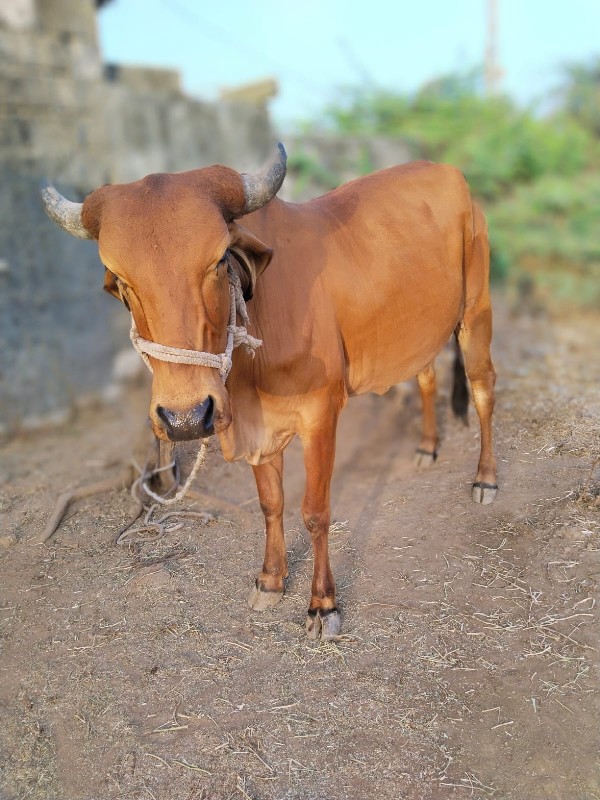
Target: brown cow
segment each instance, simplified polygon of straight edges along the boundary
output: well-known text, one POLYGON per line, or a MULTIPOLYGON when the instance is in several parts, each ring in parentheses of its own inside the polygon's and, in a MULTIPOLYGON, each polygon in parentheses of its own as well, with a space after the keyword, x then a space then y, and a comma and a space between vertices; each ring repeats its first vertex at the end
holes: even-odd
POLYGON ((106 274, 106 287, 127 303, 142 338, 191 355, 220 354, 225 350, 230 309, 229 273, 239 277, 248 305, 251 334, 263 340, 256 357, 237 349, 230 374, 214 367, 169 362, 150 355, 153 377, 150 417, 157 437, 173 440, 198 439, 217 432, 225 459, 245 459, 252 465, 266 524, 265 562, 250 597, 250 607, 260 611, 272 606, 283 596, 287 565, 283 528, 283 450, 299 434, 304 448, 306 487, 301 511, 315 550, 312 592, 306 625, 310 637, 338 635, 340 623, 328 553, 330 493, 338 415, 351 395, 384 391, 391 385, 419 374, 426 389, 431 363, 454 331, 458 337, 481 426, 481 451, 472 500, 491 503, 497 491, 491 424, 495 375, 490 356, 492 321, 488 281, 489 263, 486 223, 461 174, 453 167, 421 161, 388 169, 351 182, 315 200, 295 205, 274 197, 285 177, 286 153, 281 144, 277 158, 263 174, 250 177, 220 165, 178 174, 155 174, 130 184, 105 186, 91 193, 82 204, 72 203, 50 188, 43 195, 49 215, 74 236, 97 239, 106 274))

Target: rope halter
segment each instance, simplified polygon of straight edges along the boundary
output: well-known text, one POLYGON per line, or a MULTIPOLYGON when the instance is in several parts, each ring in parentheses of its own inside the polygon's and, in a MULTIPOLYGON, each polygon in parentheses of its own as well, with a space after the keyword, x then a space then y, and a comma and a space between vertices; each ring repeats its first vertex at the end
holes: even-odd
POLYGON ((230 312, 229 323, 227 327, 227 343, 224 353, 216 354, 188 349, 178 348, 160 344, 143 338, 139 333, 132 315, 131 322, 130 338, 133 345, 144 361, 149 370, 153 371, 149 357, 172 363, 185 364, 213 368, 218 370, 225 384, 232 365, 232 353, 234 348, 243 345, 248 353, 254 358, 256 349, 261 346, 262 341, 248 334, 247 327, 249 320, 239 277, 228 264, 228 272, 230 296, 230 312), (242 320, 242 325, 236 325, 238 312, 242 320))
MULTIPOLYGON (((234 348, 243 345, 248 353, 254 358, 256 349, 262 345, 262 341, 248 334, 247 327, 249 320, 239 277, 228 261, 228 271, 230 298, 230 315, 227 330, 227 342, 224 354, 217 354, 162 345, 143 338, 139 333, 132 314, 131 321, 130 339, 134 347, 144 361, 149 370, 153 372, 149 357, 168 362, 209 367, 218 370, 225 384, 232 365, 232 353, 234 348), (242 325, 236 325, 236 312, 241 316, 242 325)), ((184 485, 170 498, 162 497, 151 490, 143 474, 139 480, 144 491, 147 495, 162 505, 170 506, 176 503, 184 497, 200 469, 205 461, 207 449, 206 440, 202 440, 193 468, 184 485)), ((170 464, 165 468, 170 468, 174 464, 170 464)))

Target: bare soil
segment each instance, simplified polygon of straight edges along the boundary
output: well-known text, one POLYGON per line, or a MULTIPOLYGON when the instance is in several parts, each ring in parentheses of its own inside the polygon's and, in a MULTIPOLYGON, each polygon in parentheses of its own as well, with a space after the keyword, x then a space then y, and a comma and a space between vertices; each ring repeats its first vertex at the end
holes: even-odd
POLYGON ((63 429, 15 440, 3 447, 0 552, 0 799, 87 800, 105 799, 190 800, 231 798, 259 800, 498 798, 505 800, 591 800, 600 798, 599 588, 600 572, 600 322, 594 316, 511 316, 499 302, 494 353, 499 375, 495 424, 500 490, 493 506, 476 506, 469 498, 478 455, 478 426, 472 409, 470 428, 462 427, 448 412, 449 353, 439 359, 442 448, 433 468, 418 473, 411 464, 419 433, 418 400, 413 386, 352 400, 342 416, 333 489, 332 560, 343 618, 343 636, 329 642, 313 643, 303 633, 312 567, 310 544, 299 515, 303 478, 300 448, 293 442, 286 454, 286 527, 291 569, 284 601, 263 615, 250 611, 245 600, 262 561, 263 523, 249 466, 226 463, 214 452, 195 486, 208 497, 206 504, 183 502, 181 508, 211 511, 217 518, 205 525, 190 517, 160 540, 115 546, 115 534, 130 519, 136 505, 124 489, 78 501, 47 545, 34 545, 60 492, 118 474, 143 415, 144 391, 138 390, 121 406, 87 411, 63 429))

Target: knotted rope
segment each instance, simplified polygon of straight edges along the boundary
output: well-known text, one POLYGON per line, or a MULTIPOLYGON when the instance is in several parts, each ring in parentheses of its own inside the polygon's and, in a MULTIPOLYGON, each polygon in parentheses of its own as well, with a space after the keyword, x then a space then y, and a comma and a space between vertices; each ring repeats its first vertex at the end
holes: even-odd
POLYGON ((217 354, 162 345, 143 338, 139 333, 132 315, 131 322, 130 338, 134 347, 141 356, 149 370, 153 372, 149 356, 167 362, 207 367, 217 369, 225 383, 229 374, 232 364, 232 353, 234 348, 243 345, 248 353, 254 358, 256 348, 261 347, 262 341, 248 334, 246 327, 249 323, 247 311, 241 287, 239 276, 228 267, 228 274, 230 285, 230 312, 229 323, 227 327, 227 343, 224 353, 217 354), (243 324, 236 326, 236 313, 240 314, 243 324))
MULTIPOLYGON (((233 349, 243 345, 248 353, 254 358, 256 349, 262 345, 262 341, 248 334, 246 325, 250 324, 239 277, 228 262, 228 272, 230 295, 230 315, 227 330, 227 343, 224 353, 217 354, 162 345, 141 337, 131 314, 130 340, 151 373, 153 371, 149 357, 172 363, 186 364, 217 369, 225 383, 231 369, 233 349), (237 326, 237 313, 242 318, 242 325, 237 326)), ((200 469, 205 463, 207 446, 206 441, 202 440, 193 468, 185 483, 172 498, 161 497, 149 488, 146 478, 152 477, 153 473, 147 476, 143 475, 139 483, 146 494, 161 505, 173 505, 184 497, 200 469)))

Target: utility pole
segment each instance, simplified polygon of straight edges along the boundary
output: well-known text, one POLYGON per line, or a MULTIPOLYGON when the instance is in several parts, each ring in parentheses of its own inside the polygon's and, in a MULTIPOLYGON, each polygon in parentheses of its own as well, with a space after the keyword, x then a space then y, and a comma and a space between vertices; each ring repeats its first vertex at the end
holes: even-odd
POLYGON ((503 71, 498 63, 497 45, 498 31, 498 0, 486 0, 487 10, 487 40, 485 54, 484 71, 485 91, 487 95, 492 95, 496 93, 498 89, 500 81, 503 75, 503 71))

